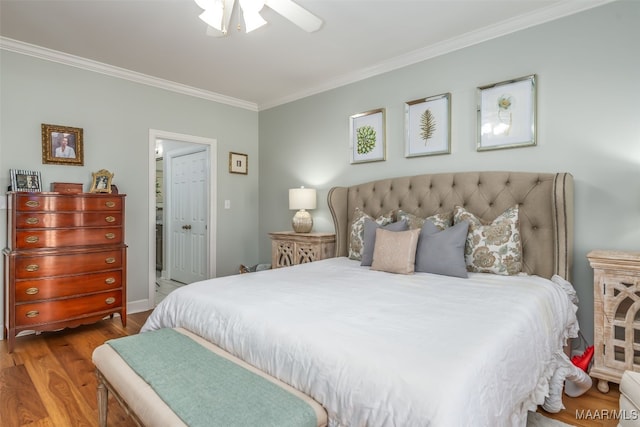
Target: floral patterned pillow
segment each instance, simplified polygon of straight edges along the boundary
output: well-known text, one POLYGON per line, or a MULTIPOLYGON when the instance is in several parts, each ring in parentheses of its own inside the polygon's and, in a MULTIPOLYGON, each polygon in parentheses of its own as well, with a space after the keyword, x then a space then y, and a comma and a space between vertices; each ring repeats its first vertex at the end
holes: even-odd
POLYGON ((424 218, 415 215, 398 209, 397 214, 397 221, 405 220, 409 226, 409 229, 421 228, 426 220, 429 220, 441 230, 443 230, 451 226, 453 214, 453 212, 445 213, 440 213, 424 218))
POLYGON ((381 216, 374 220, 371 216, 362 211, 360 208, 356 207, 354 213, 352 221, 349 243, 349 251, 348 258, 355 260, 361 261, 364 242, 364 224, 366 219, 368 218, 375 221, 378 225, 383 226, 393 222, 394 216, 393 211, 381 216))
POLYGON ((454 210, 454 224, 467 220, 469 225, 465 249, 465 261, 469 272, 491 273, 503 275, 514 275, 522 272, 522 250, 519 226, 518 205, 514 205, 488 224, 484 222, 460 206, 456 206, 454 210))

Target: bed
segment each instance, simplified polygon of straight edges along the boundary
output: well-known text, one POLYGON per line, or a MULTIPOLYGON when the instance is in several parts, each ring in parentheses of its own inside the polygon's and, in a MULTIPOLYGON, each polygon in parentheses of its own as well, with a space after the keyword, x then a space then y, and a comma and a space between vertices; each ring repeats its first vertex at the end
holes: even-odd
MULTIPOLYGON (((572 265, 573 215, 573 179, 569 173, 487 172, 429 174, 387 179, 331 189, 327 197, 336 232, 336 257, 296 266, 206 280, 177 289, 155 308, 140 332, 181 326, 312 397, 326 408, 330 426, 525 426, 528 410, 534 410, 562 385, 562 380, 554 387, 552 379, 569 362, 562 350, 568 338, 577 335, 576 307, 566 293, 572 265), (421 271, 406 274, 390 273, 376 253, 370 267, 353 255, 356 215, 375 221, 379 230, 388 226, 380 219, 403 212, 403 220, 465 213, 490 226, 506 212, 517 206, 519 260, 518 271, 500 269, 495 273, 471 271, 465 277, 421 271)), ((414 241, 417 234, 407 227, 403 232, 376 231, 375 252, 383 253, 382 245, 401 239, 414 241)))

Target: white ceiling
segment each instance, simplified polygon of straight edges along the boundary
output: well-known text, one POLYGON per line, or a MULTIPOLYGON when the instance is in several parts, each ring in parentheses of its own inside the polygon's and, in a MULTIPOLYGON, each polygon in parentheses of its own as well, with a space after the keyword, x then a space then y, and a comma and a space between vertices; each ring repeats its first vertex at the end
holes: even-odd
MULTIPOLYGON (((148 81, 257 110, 277 105, 404 66, 489 39, 603 4, 612 0, 299 0, 297 3, 324 20, 322 29, 308 34, 267 7, 261 13, 269 24, 249 34, 232 29, 226 38, 206 36, 206 24, 197 17, 202 12, 193 0, 0 0, 0 45, 6 49, 48 58, 134 79, 155 78, 148 81)), ((236 3, 231 28, 239 21, 236 3)))

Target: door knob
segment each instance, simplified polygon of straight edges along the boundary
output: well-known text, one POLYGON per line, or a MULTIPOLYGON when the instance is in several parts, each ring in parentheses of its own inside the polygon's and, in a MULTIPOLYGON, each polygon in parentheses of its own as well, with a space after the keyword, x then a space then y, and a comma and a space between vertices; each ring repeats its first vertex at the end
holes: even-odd
POLYGON ((189 230, 191 229, 191 225, 184 225, 183 224, 182 229, 189 230))

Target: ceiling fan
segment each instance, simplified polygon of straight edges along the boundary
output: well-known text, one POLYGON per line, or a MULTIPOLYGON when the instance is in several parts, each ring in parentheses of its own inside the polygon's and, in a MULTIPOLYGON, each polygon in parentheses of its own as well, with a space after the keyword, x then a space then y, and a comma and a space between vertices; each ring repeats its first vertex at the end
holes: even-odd
MULTIPOLYGON (((266 22, 259 13, 265 5, 272 9, 299 27, 308 32, 313 32, 318 30, 323 24, 322 20, 297 4, 292 0, 239 0, 245 25, 245 31, 248 33, 268 23, 266 22)), ((195 0, 198 6, 204 10, 199 17, 208 24, 207 34, 214 36, 223 36, 227 35, 235 0, 195 0)))

